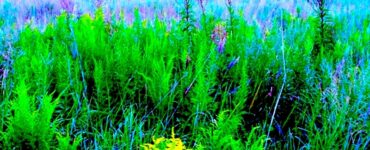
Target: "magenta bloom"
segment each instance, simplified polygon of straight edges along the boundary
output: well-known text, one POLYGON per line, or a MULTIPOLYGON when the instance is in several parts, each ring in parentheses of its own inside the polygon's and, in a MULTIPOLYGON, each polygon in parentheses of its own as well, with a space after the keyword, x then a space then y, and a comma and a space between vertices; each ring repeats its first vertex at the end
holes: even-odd
POLYGON ((103 0, 96 0, 95 2, 95 6, 98 8, 102 6, 103 4, 103 0))
POLYGON ((225 47, 227 34, 225 27, 223 25, 219 24, 220 25, 216 25, 215 30, 214 28, 213 32, 211 36, 212 41, 217 45, 217 50, 219 53, 223 53, 225 47))
POLYGON ((59 0, 60 4, 62 8, 63 9, 68 13, 73 13, 74 7, 74 2, 71 0, 59 0))
POLYGON ((240 56, 238 56, 238 57, 232 60, 229 64, 227 68, 229 70, 233 67, 239 62, 240 56))
POLYGON ((226 38, 224 38, 220 40, 217 45, 217 50, 220 52, 218 53, 223 53, 226 41, 226 38))

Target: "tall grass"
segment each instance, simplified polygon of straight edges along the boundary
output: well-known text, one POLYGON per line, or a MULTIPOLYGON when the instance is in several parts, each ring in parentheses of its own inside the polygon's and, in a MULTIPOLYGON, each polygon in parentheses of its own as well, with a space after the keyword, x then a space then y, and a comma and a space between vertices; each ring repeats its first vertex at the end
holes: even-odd
MULTIPOLYGON (((280 15, 273 18, 271 27, 261 28, 255 23, 249 23, 244 18, 244 14, 235 10, 232 1, 228 1, 227 6, 230 16, 226 21, 204 10, 200 21, 195 20, 192 8, 194 1, 185 1, 180 22, 164 20, 157 17, 152 20, 143 19, 139 10, 135 10, 134 22, 130 25, 122 20, 107 21, 103 8, 97 9, 94 15, 85 14, 78 16, 64 12, 42 30, 29 24, 22 29, 16 42, 1 46, 12 51, 11 55, 4 52, 1 58, 1 83, 10 86, 2 86, 1 99, 1 114, 0 147, 5 149, 138 149, 150 145, 165 145, 172 140, 157 140, 161 137, 178 137, 185 148, 198 149, 296 149, 302 148, 323 149, 366 149, 369 145, 370 86, 368 86, 370 69, 368 43, 370 38, 369 17, 362 20, 361 27, 352 27, 341 21, 340 16, 332 16, 333 45, 330 52, 320 50, 320 55, 315 55, 318 42, 316 38, 321 35, 317 28, 318 18, 314 16, 303 18, 283 10, 280 15), (9 72, 5 78, 4 69, 9 72)), ((328 42, 322 39, 319 44, 324 47, 328 42)))

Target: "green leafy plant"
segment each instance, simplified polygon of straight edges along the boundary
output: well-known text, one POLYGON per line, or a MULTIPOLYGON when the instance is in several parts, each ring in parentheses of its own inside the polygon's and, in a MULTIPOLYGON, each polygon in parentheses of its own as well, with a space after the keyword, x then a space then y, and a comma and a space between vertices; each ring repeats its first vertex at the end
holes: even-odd
POLYGON ((14 146, 20 148, 35 148, 50 149, 52 145, 52 140, 54 136, 55 132, 55 125, 52 120, 52 116, 57 104, 57 100, 53 102, 51 95, 46 95, 40 100, 38 109, 36 106, 36 97, 28 95, 29 89, 27 85, 24 80, 21 80, 15 90, 16 95, 17 93, 17 98, 12 105, 12 107, 14 114, 10 119, 9 127, 6 134, 8 138, 6 142, 5 147, 12 147, 14 146))
POLYGON ((310 1, 316 13, 316 19, 317 21, 315 22, 316 30, 315 43, 314 48, 312 53, 314 57, 315 56, 316 56, 321 53, 321 52, 326 53, 333 51, 333 48, 335 44, 334 35, 333 25, 332 20, 330 16, 328 8, 329 8, 329 4, 327 0, 312 0, 310 1))

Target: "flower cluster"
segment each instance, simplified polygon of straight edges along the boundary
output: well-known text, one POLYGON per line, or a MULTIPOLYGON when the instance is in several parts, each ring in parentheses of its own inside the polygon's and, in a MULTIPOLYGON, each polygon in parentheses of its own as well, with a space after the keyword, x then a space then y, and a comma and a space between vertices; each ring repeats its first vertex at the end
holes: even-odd
POLYGON ((63 9, 68 13, 73 13, 74 9, 74 2, 71 0, 61 0, 59 1, 62 8, 63 9))
POLYGON ((224 26, 225 25, 219 24, 214 28, 212 35, 211 36, 212 41, 217 45, 217 50, 219 53, 223 53, 226 42, 227 34, 226 30, 224 26))
POLYGON ((3 82, 3 79, 6 79, 8 77, 9 71, 8 67, 12 64, 12 61, 10 57, 10 52, 4 52, 2 55, 3 58, 2 58, 4 62, 1 64, 0 65, 1 66, 0 71, 0 82, 3 82))
POLYGON ((172 128, 172 137, 169 139, 167 139, 163 137, 155 139, 156 138, 152 137, 154 144, 145 144, 140 147, 142 147, 146 150, 157 150, 162 149, 161 146, 161 145, 165 144, 163 145, 167 148, 164 149, 173 150, 186 150, 186 148, 182 142, 183 141, 179 138, 175 138, 174 128, 172 128))
POLYGON ((238 56, 238 57, 232 60, 229 64, 227 68, 229 70, 233 67, 239 62, 240 56, 238 56))

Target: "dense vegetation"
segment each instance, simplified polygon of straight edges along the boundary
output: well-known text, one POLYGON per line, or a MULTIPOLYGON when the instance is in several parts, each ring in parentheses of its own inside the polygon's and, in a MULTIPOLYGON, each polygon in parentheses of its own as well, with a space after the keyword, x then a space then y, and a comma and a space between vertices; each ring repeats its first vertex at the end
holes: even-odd
POLYGON ((139 11, 135 10, 135 19, 132 25, 119 20, 106 21, 102 8, 98 9, 93 16, 86 14, 81 16, 77 16, 64 12, 42 30, 29 24, 21 32, 17 41, 13 43, 2 42, 0 77, 1 81, 0 106, 0 145, 1 149, 140 149, 170 148, 209 149, 365 149, 370 146, 370 60, 370 26, 370 17, 360 20, 357 26, 353 26, 338 16, 330 16, 321 0, 312 3, 317 10, 316 15, 305 18, 293 15, 283 10, 278 10, 270 28, 260 28, 255 24, 250 24, 243 18, 243 14, 233 10, 232 0, 228 0, 227 7, 231 16, 225 21, 203 11, 200 19, 196 20, 193 15, 192 4, 189 0, 185 0, 180 20, 165 21, 158 18, 151 20, 141 19, 139 11))

